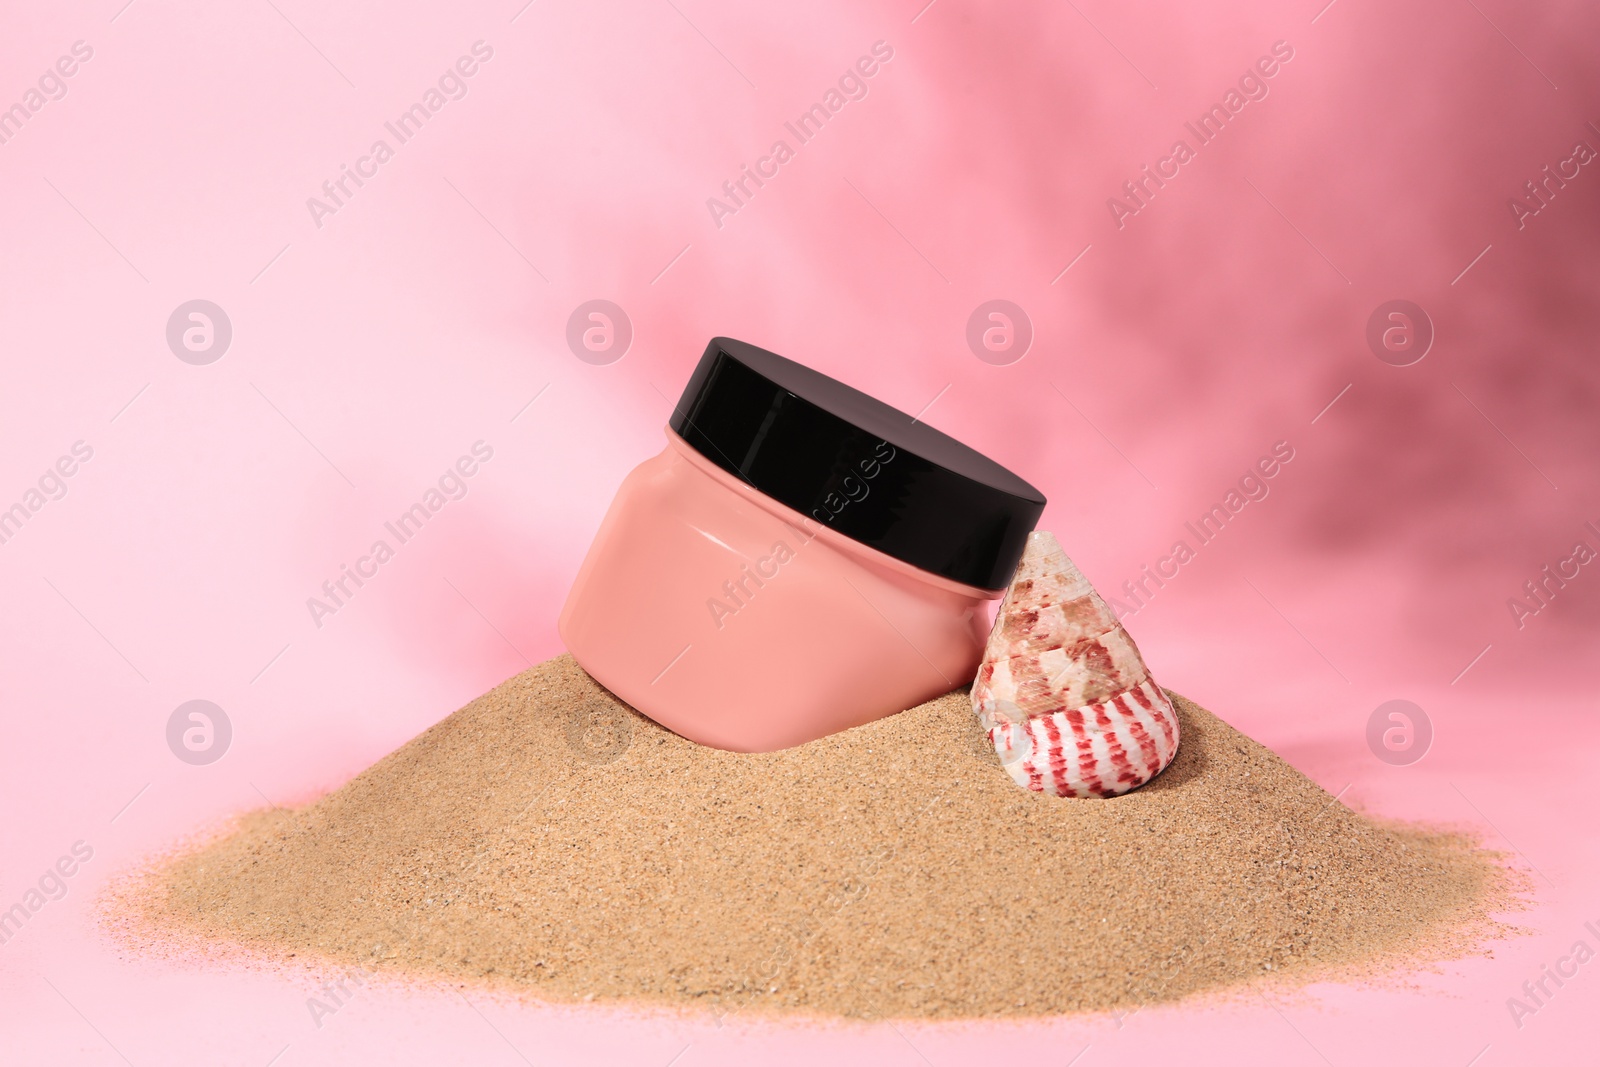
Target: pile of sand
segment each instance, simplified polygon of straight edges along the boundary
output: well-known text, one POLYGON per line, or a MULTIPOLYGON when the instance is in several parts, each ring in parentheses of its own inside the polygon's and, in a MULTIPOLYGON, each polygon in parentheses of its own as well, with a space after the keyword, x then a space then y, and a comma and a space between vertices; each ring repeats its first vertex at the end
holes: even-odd
POLYGON ((689 743, 626 708, 562 655, 488 692, 315 804, 247 816, 236 832, 156 869, 130 901, 142 929, 222 940, 268 954, 521 988, 548 999, 626 998, 744 1010, 891 1018, 1039 1015, 1166 1001, 1277 972, 1300 980, 1384 958, 1436 958, 1468 950, 1510 883, 1491 857, 1454 835, 1378 824, 1349 810, 1280 759, 1201 708, 1175 696, 1183 737, 1177 760, 1149 786, 1116 800, 1065 800, 1027 793, 1011 782, 978 732, 964 691, 797 749, 758 755, 728 753, 689 743))

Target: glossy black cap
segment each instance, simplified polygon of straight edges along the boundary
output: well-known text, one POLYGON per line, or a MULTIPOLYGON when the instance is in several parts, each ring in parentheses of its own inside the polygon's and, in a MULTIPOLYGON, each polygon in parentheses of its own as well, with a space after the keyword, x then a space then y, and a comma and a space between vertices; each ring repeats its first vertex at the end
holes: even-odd
POLYGON ((673 413, 669 427, 705 458, 773 499, 861 543, 935 575, 989 591, 1005 588, 1047 501, 1037 489, 985 456, 906 414, 822 374, 773 353, 733 339, 718 337, 711 340, 673 413))

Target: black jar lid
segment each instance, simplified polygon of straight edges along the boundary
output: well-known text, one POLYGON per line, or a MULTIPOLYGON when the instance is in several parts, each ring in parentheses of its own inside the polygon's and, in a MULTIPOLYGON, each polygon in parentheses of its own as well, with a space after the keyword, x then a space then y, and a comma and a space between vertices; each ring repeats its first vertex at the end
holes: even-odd
POLYGON ((986 457, 907 414, 805 366, 740 341, 713 337, 673 412, 669 427, 705 458, 771 498, 863 544, 932 574, 989 591, 1007 586, 1046 501, 1038 489, 986 457))

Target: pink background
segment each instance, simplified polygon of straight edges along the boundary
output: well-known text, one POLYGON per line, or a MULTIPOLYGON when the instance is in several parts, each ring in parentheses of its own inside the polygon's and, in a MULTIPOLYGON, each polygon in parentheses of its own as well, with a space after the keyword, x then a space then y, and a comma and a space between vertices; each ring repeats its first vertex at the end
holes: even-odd
POLYGON ((0 550, 1 909, 80 838, 95 858, 0 951, 0 1058, 7 1062, 289 1065, 360 1062, 668 1064, 863 1062, 946 1064, 1015 1057, 1087 1067, 1164 1053, 1204 1062, 1501 1064, 1591 1056, 1600 964, 1592 962, 1518 1029, 1504 1003, 1600 919, 1595 693, 1600 576, 1589 566, 1519 630, 1505 603, 1596 524, 1599 165, 1587 165, 1520 230, 1507 201, 1581 140, 1600 149, 1599 12, 1580 2, 1133 3, 719 5, 702 0, 470 2, 427 14, 369 2, 13 5, 0 46, 0 106, 9 106, 80 39, 94 54, 0 149, 1 508, 16 502, 79 439, 94 455, 0 550), (721 332, 774 348, 913 412, 1018 470, 1051 497, 1043 523, 1108 593, 1158 558, 1276 440, 1290 441, 1296 459, 1128 623, 1162 682, 1212 707, 1348 801, 1378 813, 1474 826, 1536 881, 1527 935, 1394 989, 1323 988, 1295 1003, 1184 1006, 1038 1024, 816 1028, 526 1006, 370 989, 317 1029, 300 979, 127 956, 97 930, 91 904, 104 880, 185 834, 252 807, 314 798, 501 679, 560 650, 553 621, 583 551, 621 475, 661 446, 660 426, 707 338, 721 332), (347 606, 315 627, 305 603, 480 438, 495 457, 347 606), (1281 39, 1295 52, 1254 101, 1119 230, 1106 204, 1281 39), (827 126, 719 229, 705 204, 880 39, 895 55, 827 126), (479 40, 494 57, 320 229, 306 206, 479 40), (1420 364, 1386 366, 1363 339, 1373 308, 1399 297, 1426 308, 1438 337, 1420 364), (235 737, 220 763, 190 767, 167 750, 164 727, 176 705, 199 697, 225 708, 235 737), (1395 697, 1419 703, 1436 734, 1421 762, 1390 767, 1366 748, 1367 716, 1395 697), (172 309, 196 297, 217 302, 232 320, 232 346, 207 367, 180 362, 163 337, 172 309), (1024 307, 1036 337, 1020 362, 993 367, 966 347, 967 316, 993 297, 1024 307), (627 310, 633 346, 611 366, 580 362, 563 340, 574 307, 601 297, 627 310))

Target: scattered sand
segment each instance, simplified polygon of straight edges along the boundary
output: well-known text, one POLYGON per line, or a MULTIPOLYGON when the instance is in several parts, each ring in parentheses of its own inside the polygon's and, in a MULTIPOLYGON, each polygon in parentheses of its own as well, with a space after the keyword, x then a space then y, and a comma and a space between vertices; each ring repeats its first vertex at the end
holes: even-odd
POLYGON ((488 692, 315 804, 246 816, 233 833, 156 867, 123 903, 144 935, 227 943, 259 954, 520 989, 549 1000, 622 998, 741 1011, 875 1018, 1033 1016, 1162 1002, 1268 977, 1295 983, 1395 961, 1442 959, 1471 951, 1511 892, 1512 876, 1462 836, 1377 823, 1349 810, 1270 751, 1178 696, 1183 742, 1174 764, 1149 786, 1117 800, 1062 800, 1018 790, 981 739, 965 691, 800 748, 755 756, 697 747, 630 711, 562 655, 488 692))

